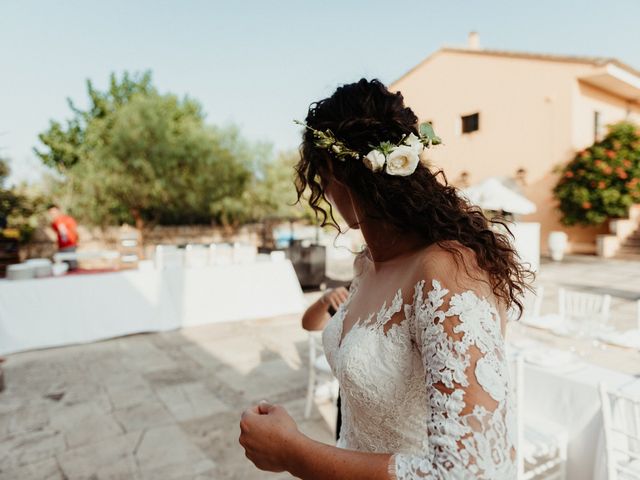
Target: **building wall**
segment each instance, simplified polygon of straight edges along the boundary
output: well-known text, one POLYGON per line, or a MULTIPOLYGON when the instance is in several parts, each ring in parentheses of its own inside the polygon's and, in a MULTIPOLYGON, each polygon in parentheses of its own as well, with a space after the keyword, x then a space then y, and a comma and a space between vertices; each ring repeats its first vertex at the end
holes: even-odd
POLYGON ((576 80, 573 87, 573 147, 578 151, 591 145, 594 140, 594 112, 599 111, 602 127, 602 133, 606 135, 606 126, 626 119, 633 122, 640 124, 640 106, 632 104, 626 100, 580 81, 576 80))
MULTIPOLYGON (((525 168, 527 173, 523 193, 538 206, 538 212, 520 219, 541 223, 541 253, 547 253, 547 238, 551 231, 561 229, 568 232, 571 252, 595 253, 595 235, 608 232, 608 227, 564 227, 559 221, 560 217, 551 191, 557 180, 553 168, 572 159, 578 143, 590 136, 593 141, 593 114, 582 100, 576 101, 576 78, 588 72, 593 67, 584 64, 488 55, 465 52, 440 51, 391 85, 390 89, 402 92, 406 102, 416 113, 421 121, 433 121, 436 133, 443 139, 444 145, 427 152, 427 156, 436 167, 442 168, 450 182, 459 185, 462 171, 468 172, 469 184, 475 184, 490 176, 514 176, 517 168, 525 168), (480 130, 469 134, 459 134, 460 116, 480 112, 480 130)), ((611 111, 600 104, 605 119, 614 118, 620 109, 611 111)))

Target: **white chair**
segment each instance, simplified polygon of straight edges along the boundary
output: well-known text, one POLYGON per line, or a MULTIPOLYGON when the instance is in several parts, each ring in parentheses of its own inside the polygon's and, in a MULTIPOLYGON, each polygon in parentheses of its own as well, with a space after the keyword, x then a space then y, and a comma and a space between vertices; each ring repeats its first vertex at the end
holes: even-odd
POLYGON ((184 267, 184 252, 173 245, 157 245, 155 248, 154 260, 155 266, 158 269, 184 267))
POLYGON ((626 395, 620 392, 610 390, 602 382, 599 386, 605 435, 605 447, 608 477, 609 480, 640 480, 640 398, 626 395))
POLYGON ((214 243, 209 246, 209 265, 228 265, 233 263, 233 248, 230 244, 226 243, 214 243))
POLYGON ((596 294, 560 288, 558 298, 558 311, 564 322, 566 327, 571 330, 579 336, 591 335, 598 332, 595 331, 604 329, 608 324, 609 320, 611 300, 611 296, 607 294, 596 294))
POLYGON ((185 248, 184 255, 184 263, 187 268, 203 268, 207 266, 209 262, 209 248, 203 245, 191 244, 187 244, 185 248))
MULTIPOLYGON (((535 318, 541 316, 541 309, 544 293, 544 286, 540 285, 533 292, 526 290, 522 296, 523 310, 521 319, 535 318)), ((517 317, 517 309, 513 305, 508 313, 508 318, 514 321, 517 317)))
POLYGON ((639 298, 636 302, 636 307, 637 305, 636 312, 636 327, 639 331, 640 329, 640 300, 639 298))
POLYGON ((338 382, 333 376, 331 369, 324 354, 321 339, 322 331, 308 331, 309 357, 309 371, 308 386, 304 414, 304 418, 308 419, 310 415, 313 402, 316 397, 317 389, 319 384, 318 379, 325 378, 327 382, 323 385, 328 386, 329 391, 328 393, 333 402, 337 401, 338 389, 338 382))
POLYGON ((517 442, 518 441, 516 457, 517 463, 517 480, 545 479, 550 480, 565 480, 568 442, 568 434, 562 427, 540 418, 534 422, 530 419, 525 419, 524 410, 525 387, 524 376, 524 362, 522 354, 516 354, 515 358, 510 362, 512 386, 516 403, 517 442))
POLYGON ((528 294, 525 298, 525 313, 527 312, 527 308, 530 313, 530 315, 538 317, 541 315, 541 311, 542 303, 544 295, 544 286, 540 285, 536 289, 535 293, 528 292, 528 294))
POLYGON ((236 242, 233 245, 233 263, 251 263, 255 262, 257 255, 257 248, 255 245, 236 242))

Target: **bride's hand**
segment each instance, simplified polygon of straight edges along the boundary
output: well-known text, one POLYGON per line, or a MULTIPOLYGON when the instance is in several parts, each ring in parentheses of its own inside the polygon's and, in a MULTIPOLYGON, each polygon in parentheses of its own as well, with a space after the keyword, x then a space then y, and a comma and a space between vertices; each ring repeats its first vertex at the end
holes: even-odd
POLYGON ((263 400, 259 404, 244 411, 241 416, 240 427, 241 432, 239 441, 245 450, 246 455, 260 470, 275 472, 281 472, 287 470, 287 462, 291 460, 290 449, 302 434, 298 431, 297 425, 293 419, 282 406, 270 404, 263 400))

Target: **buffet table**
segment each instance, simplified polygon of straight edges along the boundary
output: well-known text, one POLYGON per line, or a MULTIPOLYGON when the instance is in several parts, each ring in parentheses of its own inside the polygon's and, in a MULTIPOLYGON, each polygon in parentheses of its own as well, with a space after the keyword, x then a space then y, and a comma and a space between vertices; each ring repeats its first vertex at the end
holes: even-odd
POLYGON ((134 333, 162 331, 210 323, 261 318, 302 312, 306 308, 302 291, 291 263, 287 260, 189 268, 178 267, 159 269, 153 268, 87 275, 69 275, 63 277, 16 281, 0 280, 0 355, 32 349, 88 342, 134 333))

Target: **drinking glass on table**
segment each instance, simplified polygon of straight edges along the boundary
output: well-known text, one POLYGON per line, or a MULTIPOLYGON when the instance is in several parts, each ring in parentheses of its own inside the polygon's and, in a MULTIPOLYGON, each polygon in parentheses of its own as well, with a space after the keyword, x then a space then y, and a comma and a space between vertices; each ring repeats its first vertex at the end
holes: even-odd
POLYGON ((568 336, 573 338, 580 339, 584 338, 586 336, 587 330, 585 327, 586 320, 584 317, 575 315, 565 315, 563 321, 566 332, 568 336))
POLYGON ((588 353, 589 347, 587 341, 590 335, 589 330, 588 320, 585 316, 577 315, 565 315, 563 320, 566 336, 572 339, 573 343, 569 347, 569 351, 581 357, 585 357, 588 353))
POLYGON ((589 329, 589 338, 591 338, 591 343, 593 347, 602 349, 606 349, 607 347, 606 343, 605 343, 600 340, 600 336, 605 333, 610 332, 612 328, 608 321, 608 316, 600 315, 594 315, 589 317, 588 321, 589 329))

